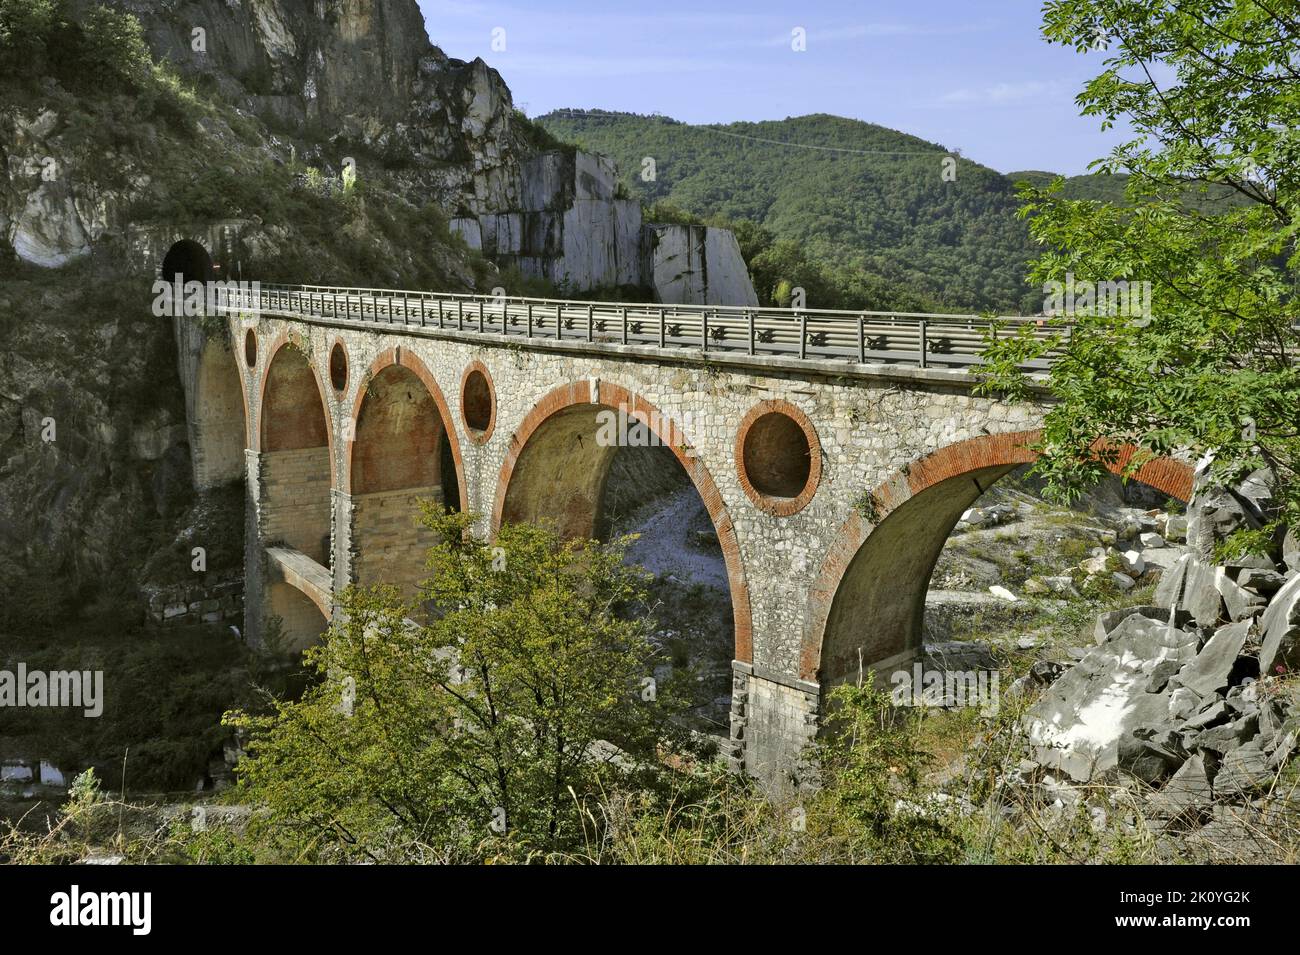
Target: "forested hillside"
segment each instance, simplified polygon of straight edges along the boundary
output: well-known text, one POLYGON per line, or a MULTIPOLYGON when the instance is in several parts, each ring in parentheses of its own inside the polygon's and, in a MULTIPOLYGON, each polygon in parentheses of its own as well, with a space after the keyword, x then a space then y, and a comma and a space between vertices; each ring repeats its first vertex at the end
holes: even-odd
MULTIPOLYGON (((651 203, 667 203, 696 216, 750 221, 769 231, 776 242, 789 241, 823 269, 832 298, 853 298, 852 284, 865 287, 869 301, 834 301, 852 308, 887 303, 888 308, 929 305, 947 308, 1035 312, 1041 307, 1041 293, 1025 283, 1026 264, 1033 250, 1024 223, 1014 216, 1018 205, 1012 178, 960 157, 943 146, 865 122, 826 115, 814 115, 767 122, 694 127, 665 117, 595 111, 561 110, 541 116, 539 122, 557 137, 615 157, 631 192, 651 203), (945 158, 956 158, 956 181, 944 181, 945 158), (647 156, 654 160, 654 179, 643 176, 647 156)), ((771 298, 774 289, 759 287, 759 297, 771 298)), ((818 300, 809 289, 809 305, 832 304, 818 300)))

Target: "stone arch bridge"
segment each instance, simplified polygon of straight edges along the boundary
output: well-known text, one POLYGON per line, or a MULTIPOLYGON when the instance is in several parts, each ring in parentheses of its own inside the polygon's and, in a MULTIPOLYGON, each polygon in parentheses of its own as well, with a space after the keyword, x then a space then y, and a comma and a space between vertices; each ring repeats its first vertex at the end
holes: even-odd
MULTIPOLYGON (((864 314, 543 301, 381 290, 262 286, 225 306, 220 330, 176 318, 183 376, 188 385, 196 479, 202 487, 244 478, 247 487, 246 636, 256 641, 271 613, 300 646, 317 637, 334 611, 334 595, 350 583, 391 582, 412 590, 422 576, 427 534, 415 524, 418 499, 431 498, 477 513, 489 533, 507 520, 551 520, 569 535, 599 533, 606 482, 617 446, 598 433, 615 412, 655 433, 676 459, 703 501, 723 555, 734 623, 733 688, 727 757, 750 773, 770 780, 797 770, 800 750, 816 732, 824 691, 867 668, 897 667, 919 648, 926 590, 938 554, 961 513, 996 480, 1034 456, 1029 449, 1045 407, 976 395, 970 373, 986 325, 973 317, 864 314)), ((1137 477, 1174 497, 1187 498, 1190 470, 1174 461, 1145 464, 1137 477)))

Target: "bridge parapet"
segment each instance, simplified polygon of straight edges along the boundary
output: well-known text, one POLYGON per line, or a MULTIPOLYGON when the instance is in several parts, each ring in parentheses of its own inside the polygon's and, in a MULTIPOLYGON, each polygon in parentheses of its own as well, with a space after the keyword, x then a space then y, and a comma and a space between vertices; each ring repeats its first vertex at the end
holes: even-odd
MULTIPOLYGON (((778 366, 789 361, 819 363, 848 370, 894 365, 902 368, 975 370, 988 337, 1024 328, 1043 340, 1069 327, 1043 319, 952 314, 595 302, 415 291, 312 286, 259 285, 256 289, 235 290, 223 304, 225 311, 272 315, 308 323, 344 323, 418 333, 437 333, 503 340, 541 349, 549 345, 592 346, 605 351, 623 352, 633 349, 663 356, 688 354, 710 360, 750 359, 749 364, 778 366)), ((1046 372, 1056 352, 1044 358, 1024 363, 1021 369, 1030 374, 1046 372)))

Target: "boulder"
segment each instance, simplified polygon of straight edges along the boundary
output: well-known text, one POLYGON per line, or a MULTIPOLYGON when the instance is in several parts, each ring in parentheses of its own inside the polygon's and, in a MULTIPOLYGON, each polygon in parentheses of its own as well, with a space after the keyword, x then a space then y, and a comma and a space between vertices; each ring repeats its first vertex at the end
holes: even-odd
POLYGON ((1297 644, 1300 639, 1300 573, 1290 579, 1274 596, 1260 619, 1262 638, 1259 659, 1261 675, 1275 675, 1281 672, 1288 672, 1300 664, 1300 653, 1297 649, 1297 644))
POLYGON ((1185 542, 1187 535, 1187 518, 1180 515, 1168 515, 1163 525, 1160 529, 1166 540, 1172 542, 1185 542))
POLYGON ((1250 744, 1246 744, 1233 749, 1226 754, 1213 781, 1213 791, 1216 797, 1246 795, 1265 788, 1271 783, 1275 774, 1268 764, 1268 757, 1262 750, 1250 744))
POLYGON ((1145 549, 1157 549, 1166 547, 1166 540, 1159 534, 1153 531, 1151 532, 1144 532, 1139 535, 1139 543, 1145 549))
POLYGON ((1052 661, 1039 660, 1030 667, 1028 673, 1014 681, 1008 689, 1007 694, 1008 699, 1017 699, 1049 685, 1057 679, 1066 669, 1065 665, 1052 661))
POLYGON ((1183 726, 1183 731, 1195 731, 1213 725, 1226 719, 1228 714, 1227 707, 1222 699, 1215 698, 1203 706, 1197 714, 1186 721, 1183 726))
POLYGON ((1253 617, 1265 607, 1266 601, 1264 597, 1241 586, 1226 573, 1219 573, 1214 580, 1228 614, 1229 619, 1233 621, 1242 621, 1253 617))
POLYGON ((990 593, 996 597, 1013 603, 1018 602, 1019 598, 1008 589, 999 585, 993 585, 988 588, 990 593))
POLYGON ((1254 738, 1258 731, 1258 719, 1253 717, 1241 717, 1235 720, 1205 729, 1193 735, 1184 734, 1183 743, 1187 750, 1211 751, 1222 755, 1226 755, 1254 738))
POLYGON ((1240 586, 1255 593, 1266 596, 1276 593, 1285 583, 1287 578, 1275 569, 1243 568, 1236 577, 1236 583, 1240 586))
POLYGON ((1198 814, 1210 805, 1213 793, 1212 785, 1202 756, 1194 754, 1188 758, 1160 791, 1152 796, 1148 803, 1148 809, 1154 817, 1170 820, 1181 818, 1191 814, 1198 814))
POLYGON ((1227 687, 1232 670, 1251 630, 1251 622, 1244 621, 1219 628, 1195 657, 1178 671, 1178 683, 1182 686, 1191 689, 1203 698, 1227 687))
POLYGON ((1120 737, 1117 750, 1117 763, 1120 768, 1149 784, 1154 784, 1175 772, 1185 760, 1186 754, 1181 747, 1181 741, 1171 728, 1163 725, 1138 727, 1120 737))
POLYGON ((1213 560, 1216 545, 1222 542, 1239 530, 1260 528, 1263 522, 1256 502, 1250 498, 1223 487, 1211 487, 1197 493, 1189 510, 1188 543, 1197 557, 1206 562, 1213 560))
POLYGON ((1108 560, 1107 556, 1097 555, 1084 560, 1080 565, 1081 569, 1087 574, 1093 576, 1105 573, 1107 569, 1108 560))
POLYGON ((1168 695, 1146 692, 1154 668, 1166 659, 1186 663, 1196 655, 1197 635, 1169 627, 1165 621, 1134 615, 1125 618, 1102 645, 1092 648, 1079 663, 1057 679, 1026 716, 1026 730, 1039 764, 1063 771, 1081 783, 1119 765, 1120 744, 1139 726, 1159 725, 1168 715, 1168 695))
POLYGON ((1157 605, 1166 608, 1178 605, 1181 600, 1188 570, 1192 562, 1191 554, 1184 554, 1169 568, 1162 575, 1156 589, 1153 599, 1157 605))
POLYGON ((1275 769, 1284 763, 1295 750, 1300 739, 1300 716, 1293 716, 1286 720, 1273 735, 1271 740, 1263 747, 1263 751, 1268 755, 1268 768, 1275 769))
POLYGON ((1217 579, 1224 573, 1222 569, 1193 559, 1188 565, 1179 606, 1190 613, 1198 625, 1204 627, 1213 627, 1219 620, 1222 613, 1222 597, 1218 588, 1217 579))
MULTIPOLYGON (((1128 617, 1137 615, 1168 624, 1171 612, 1167 604, 1163 607, 1146 605, 1111 610, 1098 615, 1094 628, 1094 638, 1096 643, 1101 644, 1128 617)), ((1175 628, 1181 628, 1191 620, 1190 615, 1183 611, 1176 611, 1174 615, 1175 628)))
POLYGON ((1125 572, 1135 577, 1139 576, 1145 571, 1145 562, 1140 552, 1136 550, 1129 550, 1119 553, 1119 561, 1122 568, 1125 572))
POLYGON ((1159 693, 1164 691, 1168 684, 1171 677, 1177 673, 1183 665, 1175 660, 1164 660, 1153 669, 1146 688, 1147 693, 1159 693))
POLYGON ((1177 687, 1169 694, 1168 717, 1175 722, 1184 720, 1195 712, 1200 705, 1202 699, 1191 690, 1185 687, 1177 687))

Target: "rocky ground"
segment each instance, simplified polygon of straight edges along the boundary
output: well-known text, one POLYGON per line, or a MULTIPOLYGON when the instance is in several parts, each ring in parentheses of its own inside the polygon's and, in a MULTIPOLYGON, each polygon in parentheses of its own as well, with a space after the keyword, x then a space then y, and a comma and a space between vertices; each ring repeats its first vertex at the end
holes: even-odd
POLYGON ((1001 715, 937 712, 926 732, 931 749, 942 758, 932 778, 951 797, 966 798, 974 775, 996 773, 995 785, 986 795, 1011 821, 1052 828, 1083 818, 1097 839, 1145 841, 1157 857, 1214 861, 1294 861, 1297 828, 1294 753, 1300 733, 1300 690, 1293 678, 1300 635, 1300 582, 1293 539, 1273 553, 1220 562, 1217 548, 1234 530, 1257 527, 1268 518, 1269 493, 1261 475, 1234 489, 1199 487, 1188 517, 1101 500, 1071 523, 1011 485, 965 516, 940 560, 927 617, 926 667, 953 671, 995 667, 1002 678, 1001 715))

